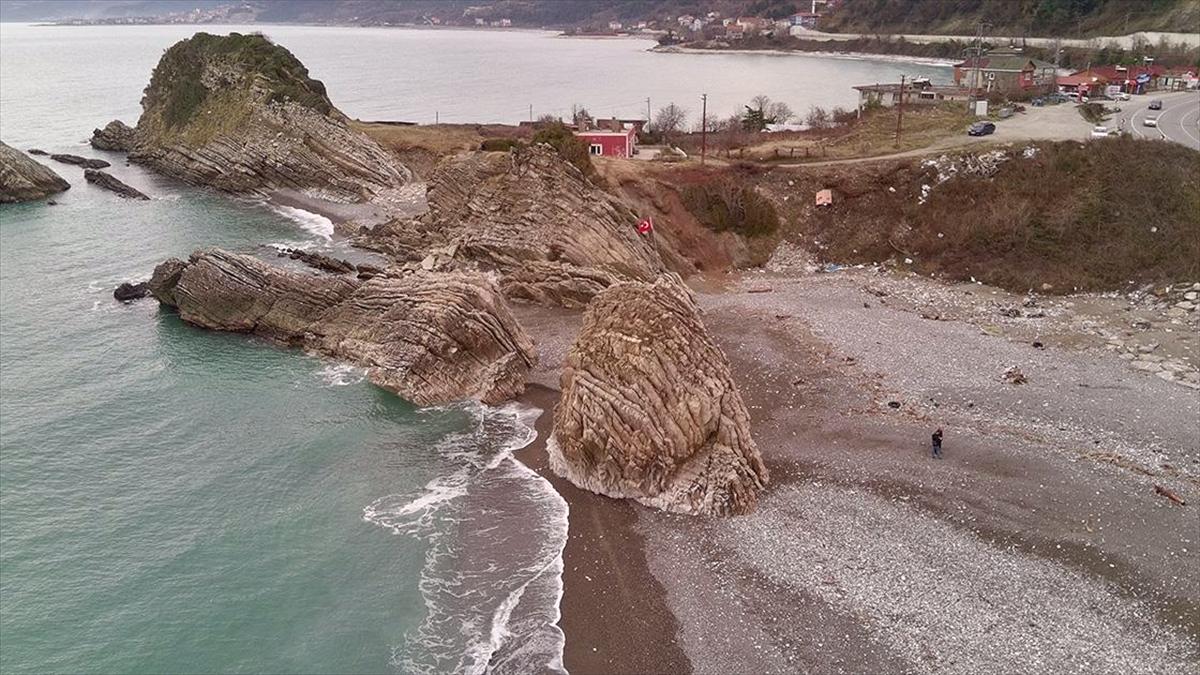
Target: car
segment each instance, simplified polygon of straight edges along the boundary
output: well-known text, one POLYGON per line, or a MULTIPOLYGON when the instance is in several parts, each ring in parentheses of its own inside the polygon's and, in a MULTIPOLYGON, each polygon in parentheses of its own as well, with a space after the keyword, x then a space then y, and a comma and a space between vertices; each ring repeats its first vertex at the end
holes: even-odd
POLYGON ((996 127, 994 123, 982 121, 974 123, 969 127, 967 132, 969 136, 982 136, 994 133, 996 127))
POLYGON ((1094 126, 1090 134, 1092 138, 1105 138, 1111 135, 1115 135, 1118 133, 1114 130, 1110 130, 1105 126, 1094 126))
POLYGON ((1156 116, 1147 116, 1143 121, 1143 126, 1148 127, 1157 127, 1158 117, 1156 116))
POLYGON ((1114 100, 1120 100, 1127 101, 1131 98, 1129 93, 1125 92, 1118 92, 1113 95, 1114 100))
POLYGON ((1149 110, 1163 110, 1163 104, 1161 100, 1155 99, 1150 102, 1148 106, 1149 110))

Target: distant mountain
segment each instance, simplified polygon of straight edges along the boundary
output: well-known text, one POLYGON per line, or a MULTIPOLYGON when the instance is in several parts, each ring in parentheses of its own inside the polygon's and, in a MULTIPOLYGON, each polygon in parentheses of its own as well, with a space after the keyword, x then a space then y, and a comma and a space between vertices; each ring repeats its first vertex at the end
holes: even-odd
POLYGON ((31 22, 54 21, 74 18, 95 19, 157 15, 194 9, 212 9, 233 4, 230 0, 188 0, 184 3, 177 0, 0 0, 0 22, 31 22))
POLYGON ((1081 37, 1122 35, 1140 31, 1196 32, 1200 27, 1200 3, 1196 0, 843 0, 839 7, 821 21, 820 29, 828 32, 936 34, 973 34, 980 21, 990 23, 985 32, 995 35, 1081 37))

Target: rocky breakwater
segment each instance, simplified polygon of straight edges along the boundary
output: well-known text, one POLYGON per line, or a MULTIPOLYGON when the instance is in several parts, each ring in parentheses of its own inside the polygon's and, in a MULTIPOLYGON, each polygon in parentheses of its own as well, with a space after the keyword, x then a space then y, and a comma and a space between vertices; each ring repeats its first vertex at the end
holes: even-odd
POLYGON ((708 515, 734 515, 752 511, 769 475, 750 433, 750 416, 732 379, 727 359, 709 336, 685 287, 676 279, 665 276, 654 283, 620 283, 599 294, 587 309, 582 329, 569 352, 561 380, 562 395, 554 414, 554 426, 548 449, 551 468, 577 486, 612 497, 634 499, 646 505, 674 512, 708 515))
POLYGON ((294 191, 312 199, 348 204, 369 202, 380 207, 408 197, 401 190, 411 173, 373 140, 349 128, 345 116, 332 105, 322 83, 309 77, 307 69, 286 49, 259 35, 231 34, 225 37, 199 33, 168 48, 159 62, 144 93, 131 160, 191 183, 239 194, 270 195, 278 191, 294 191))
POLYGON ((523 392, 527 373, 537 359, 531 341, 517 323, 495 284, 483 275, 465 273, 397 272, 362 280, 353 276, 285 270, 253 257, 220 250, 194 252, 188 261, 169 259, 157 267, 149 283, 150 291, 162 304, 177 308, 183 321, 205 328, 253 333, 365 366, 371 381, 419 405, 436 405, 463 399, 477 399, 492 405, 512 398, 523 392))
POLYGON ((5 143, 0 142, 0 203, 11 203, 35 200, 66 190, 71 186, 52 170, 5 143))
POLYGON ((583 307, 598 293, 616 282, 629 280, 652 281, 664 266, 651 240, 636 233, 637 214, 584 176, 581 171, 545 144, 507 152, 471 152, 447 158, 436 167, 428 180, 428 212, 415 221, 392 221, 359 238, 359 244, 385 252, 399 259, 418 260, 429 266, 451 262, 500 272, 502 292, 510 298, 566 307, 583 307))

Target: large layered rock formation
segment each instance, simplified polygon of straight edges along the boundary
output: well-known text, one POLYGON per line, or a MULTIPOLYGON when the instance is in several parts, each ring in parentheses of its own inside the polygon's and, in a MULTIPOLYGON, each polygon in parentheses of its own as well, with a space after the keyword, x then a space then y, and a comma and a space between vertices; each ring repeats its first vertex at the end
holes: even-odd
POLYGON ((94 129, 90 142, 93 147, 102 150, 129 152, 134 148, 136 141, 136 131, 119 120, 113 120, 101 129, 94 129))
POLYGON ((52 170, 27 156, 23 153, 0 141, 0 203, 10 203, 36 200, 67 189, 71 186, 52 170))
POLYGON ((674 512, 711 515, 730 515, 751 512, 769 476, 751 436, 749 414, 733 381, 727 359, 707 334, 686 288, 674 278, 662 277, 657 283, 620 283, 599 294, 588 307, 582 330, 571 348, 562 377, 562 395, 554 413, 554 428, 548 447, 551 469, 582 488, 617 498, 631 498, 647 505, 674 512))
POLYGON ((580 171, 548 146, 535 146, 508 153, 484 152, 468 153, 447 158, 431 173, 427 195, 429 211, 416 221, 389 224, 364 237, 363 243, 399 258, 423 259, 432 248, 453 251, 453 259, 500 272, 502 288, 508 297, 581 308, 599 291, 620 280, 653 280, 663 267, 650 239, 636 234, 637 215, 582 175, 580 171))
POLYGON ((299 346, 363 365, 372 381, 419 405, 436 405, 466 398, 497 404, 523 392, 526 376, 536 358, 532 343, 518 325, 495 284, 482 274, 414 272, 396 276, 379 275, 364 281, 349 275, 315 274, 276 267, 250 256, 212 250, 194 253, 188 262, 172 258, 157 267, 149 284, 152 294, 165 305, 177 307, 183 320, 204 328, 255 333, 287 344, 299 346))
POLYGON ((258 35, 217 36, 200 33, 167 49, 155 70, 142 100, 143 112, 136 128, 136 144, 129 158, 175 178, 232 192, 266 194, 279 190, 295 190, 309 197, 342 203, 372 202, 378 204, 404 199, 399 188, 410 178, 409 172, 373 140, 349 128, 345 117, 330 103, 322 83, 309 77, 306 68, 287 50, 258 35))

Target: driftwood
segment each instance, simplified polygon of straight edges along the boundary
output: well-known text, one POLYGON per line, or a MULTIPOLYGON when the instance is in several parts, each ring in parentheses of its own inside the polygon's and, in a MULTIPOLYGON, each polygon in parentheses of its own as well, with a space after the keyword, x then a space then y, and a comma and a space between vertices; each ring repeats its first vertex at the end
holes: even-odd
POLYGON ((1181 506, 1186 506, 1186 502, 1177 494, 1171 490, 1162 486, 1155 484, 1154 489, 1156 493, 1165 497, 1171 501, 1181 506))
POLYGON ((766 293, 773 292, 773 288, 769 287, 763 287, 759 288, 753 288, 747 289, 746 293, 766 293))

